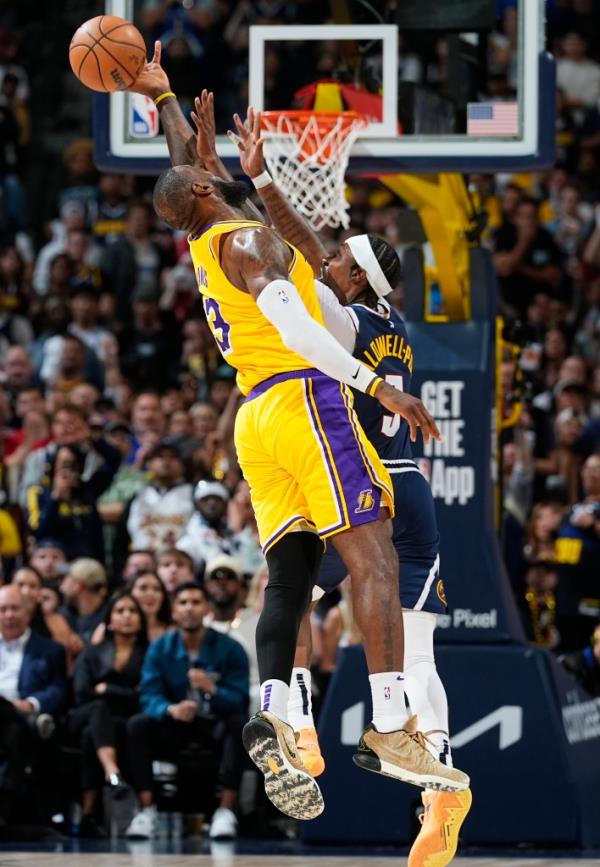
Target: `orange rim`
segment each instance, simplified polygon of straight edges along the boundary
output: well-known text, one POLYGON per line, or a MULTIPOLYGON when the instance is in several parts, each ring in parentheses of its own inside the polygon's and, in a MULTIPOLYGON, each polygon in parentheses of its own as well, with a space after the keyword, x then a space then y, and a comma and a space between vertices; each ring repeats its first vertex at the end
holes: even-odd
MULTIPOLYGON (((278 111, 265 111, 261 113, 261 125, 263 133, 283 135, 293 134, 300 140, 311 120, 316 122, 316 130, 309 130, 302 142, 302 156, 307 159, 317 152, 321 145, 320 139, 328 134, 341 119, 343 132, 349 132, 356 126, 365 126, 369 120, 366 116, 354 111, 333 112, 302 110, 280 110, 278 111), (288 129, 283 129, 279 126, 279 122, 283 117, 288 123, 288 129)), ((332 142, 322 152, 319 162, 326 162, 337 157, 340 147, 334 147, 332 142)))

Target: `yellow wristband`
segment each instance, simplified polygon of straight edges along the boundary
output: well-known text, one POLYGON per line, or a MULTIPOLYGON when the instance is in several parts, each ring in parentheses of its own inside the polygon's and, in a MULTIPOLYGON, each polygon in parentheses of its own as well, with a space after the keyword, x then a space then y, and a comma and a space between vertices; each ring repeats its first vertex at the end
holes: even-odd
POLYGON ((163 93, 157 97, 154 101, 155 105, 158 106, 160 102, 169 97, 171 97, 176 98, 176 97, 175 93, 169 91, 163 93))
POLYGON ((378 376, 375 376, 369 385, 366 390, 366 395, 373 396, 379 384, 383 382, 382 378, 378 376))

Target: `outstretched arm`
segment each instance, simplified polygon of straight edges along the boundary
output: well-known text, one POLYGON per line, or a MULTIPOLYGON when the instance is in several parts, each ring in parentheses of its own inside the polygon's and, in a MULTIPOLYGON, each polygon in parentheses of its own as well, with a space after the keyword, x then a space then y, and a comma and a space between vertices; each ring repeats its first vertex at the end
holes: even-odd
MULTIPOLYGON (((205 168, 216 176, 228 180, 234 179, 218 155, 216 148, 216 129, 214 113, 214 94, 204 89, 199 97, 195 98, 195 112, 192 112, 191 118, 197 130, 196 141, 196 151, 197 159, 205 168)), ((249 199, 242 204, 242 210, 247 218, 263 223, 265 222, 262 214, 249 199)))
POLYGON ((133 85, 129 90, 145 95, 155 101, 162 96, 157 106, 167 141, 172 166, 194 164, 196 157, 195 136, 180 107, 175 95, 171 91, 169 79, 161 65, 161 43, 157 40, 154 46, 154 54, 151 61, 147 62, 133 85))
POLYGON ((264 185, 258 186, 258 193, 266 208, 273 225, 282 236, 301 251, 312 267, 316 275, 320 274, 322 263, 327 254, 318 236, 310 225, 292 205, 273 180, 269 181, 263 154, 263 140, 261 136, 261 114, 249 106, 246 125, 238 115, 233 115, 238 134, 228 133, 229 137, 237 144, 240 152, 240 162, 243 170, 252 180, 264 175, 264 185))
POLYGON ((222 265, 230 281, 254 298, 262 313, 278 331, 285 346, 302 357, 312 366, 335 379, 374 397, 390 411, 407 419, 412 441, 416 440, 417 428, 421 428, 424 441, 428 442, 430 437, 441 438, 435 422, 420 400, 397 390, 346 351, 326 329, 311 317, 296 287, 289 279, 289 271, 291 252, 288 246, 269 229, 262 227, 242 232, 233 233, 224 242, 222 250, 222 265))
POLYGON ((203 89, 200 96, 195 98, 195 112, 191 113, 191 118, 196 128, 196 153, 198 158, 209 172, 210 171, 216 176, 226 180, 233 180, 233 177, 220 158, 216 149, 216 127, 214 111, 214 93, 203 89))

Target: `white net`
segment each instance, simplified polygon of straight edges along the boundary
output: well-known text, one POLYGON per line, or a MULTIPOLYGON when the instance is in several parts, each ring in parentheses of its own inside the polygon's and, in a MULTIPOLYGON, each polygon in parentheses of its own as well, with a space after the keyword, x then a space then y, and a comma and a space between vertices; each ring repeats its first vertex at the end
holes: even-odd
POLYGON ((348 205, 345 196, 345 174, 352 145, 358 134, 367 122, 362 116, 351 112, 340 113, 300 112, 264 112, 262 116, 262 134, 265 140, 264 153, 269 170, 274 180, 288 195, 292 204, 309 220, 315 229, 319 230, 325 226, 346 228, 349 224, 348 205))

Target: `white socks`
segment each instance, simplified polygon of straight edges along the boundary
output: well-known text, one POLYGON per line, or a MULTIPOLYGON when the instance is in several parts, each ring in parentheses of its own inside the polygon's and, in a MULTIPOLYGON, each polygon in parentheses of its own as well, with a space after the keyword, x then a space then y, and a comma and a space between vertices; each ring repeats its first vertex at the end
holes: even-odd
POLYGON ((373 709, 373 723, 378 732, 383 733, 396 731, 402 728, 407 719, 406 706, 404 694, 404 676, 402 672, 383 672, 369 675, 373 709))
POLYGON ((267 711, 273 714, 284 722, 288 722, 288 709, 289 685, 278 679, 270 679, 261 684, 260 689, 260 707, 262 711, 267 711))
POLYGON ((449 741, 448 706, 445 690, 436 668, 434 653, 434 633, 436 625, 436 615, 426 612, 404 610, 403 614, 405 649, 406 694, 410 704, 411 712, 418 716, 419 728, 433 745, 427 747, 434 756, 448 766, 453 767, 449 741))
POLYGON ((307 668, 294 667, 290 686, 288 704, 287 708, 289 723, 296 732, 306 728, 315 728, 312 710, 311 673, 307 668))

